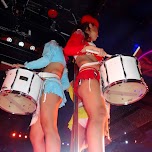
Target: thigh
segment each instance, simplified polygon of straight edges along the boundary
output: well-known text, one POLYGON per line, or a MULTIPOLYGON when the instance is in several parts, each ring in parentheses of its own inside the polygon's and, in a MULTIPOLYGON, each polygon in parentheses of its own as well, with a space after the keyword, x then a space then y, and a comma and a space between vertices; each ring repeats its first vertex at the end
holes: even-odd
POLYGON ((40 115, 42 126, 46 128, 47 127, 51 127, 51 128, 57 125, 58 109, 61 102, 62 101, 61 97, 60 97, 57 95, 52 93, 48 93, 46 94, 42 94, 40 106, 40 115), (45 101, 44 99, 45 97, 45 101))
POLYGON ((104 113, 106 112, 105 101, 103 97, 104 96, 101 96, 100 86, 99 82, 95 79, 91 79, 89 80, 83 80, 81 84, 78 89, 79 96, 82 98, 84 106, 89 116, 89 117, 93 115, 95 115, 102 112, 104 113))
POLYGON ((36 123, 33 124, 30 128, 30 136, 31 140, 34 139, 32 140, 37 139, 41 139, 45 136, 44 135, 40 121, 40 117, 38 117, 38 121, 37 119, 36 123))
POLYGON ((86 128, 85 128, 78 123, 78 135, 79 143, 80 149, 85 141, 86 137, 86 128))

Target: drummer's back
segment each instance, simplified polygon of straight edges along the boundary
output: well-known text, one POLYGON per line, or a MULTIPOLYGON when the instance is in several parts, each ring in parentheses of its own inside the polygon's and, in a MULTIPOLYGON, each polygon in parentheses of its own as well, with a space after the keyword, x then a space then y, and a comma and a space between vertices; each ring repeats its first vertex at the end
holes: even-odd
MULTIPOLYGON (((82 55, 77 57, 76 60, 78 67, 80 67, 85 64, 88 63, 98 62, 98 61, 95 57, 94 55, 90 54, 88 55, 82 55)), ((100 66, 101 65, 97 64, 95 65, 89 65, 92 67, 96 68, 98 70, 100 66)))
POLYGON ((60 78, 63 72, 64 67, 63 64, 57 62, 53 62, 51 63, 43 69, 43 72, 47 72, 57 74, 60 78))

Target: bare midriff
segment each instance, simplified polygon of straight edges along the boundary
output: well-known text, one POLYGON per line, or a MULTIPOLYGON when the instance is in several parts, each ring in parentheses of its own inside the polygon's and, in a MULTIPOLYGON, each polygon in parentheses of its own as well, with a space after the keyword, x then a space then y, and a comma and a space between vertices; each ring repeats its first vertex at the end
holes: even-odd
MULTIPOLYGON (((98 60, 92 55, 80 55, 82 56, 77 56, 76 61, 77 64, 79 68, 84 64, 89 63, 98 62, 98 60)), ((94 65, 89 65, 89 67, 92 67, 99 71, 100 67, 100 64, 96 64, 94 65)))
POLYGON ((57 75, 61 78, 64 68, 63 64, 54 62, 55 63, 51 63, 46 67, 44 68, 43 72, 47 72, 56 74, 57 75))

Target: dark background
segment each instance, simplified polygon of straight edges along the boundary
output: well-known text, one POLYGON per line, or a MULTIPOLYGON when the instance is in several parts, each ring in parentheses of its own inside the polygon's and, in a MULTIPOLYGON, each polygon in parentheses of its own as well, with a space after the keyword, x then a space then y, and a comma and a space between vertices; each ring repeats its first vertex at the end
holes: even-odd
MULTIPOLYGON (((79 21, 82 15, 91 14, 97 17, 100 21, 99 36, 96 42, 96 45, 105 49, 107 53, 114 55, 119 54, 127 55, 131 56, 138 45, 141 47, 142 54, 147 53, 143 58, 141 58, 143 74, 142 76, 149 87, 149 91, 144 98, 137 102, 127 106, 111 106, 111 118, 110 131, 113 142, 106 147, 107 152, 152 152, 152 129, 151 131, 152 123, 152 85, 152 55, 149 50, 152 50, 152 1, 148 0, 147 1, 141 0, 129 0, 125 1, 119 0, 82 0, 84 1, 77 0, 65 1, 45 0, 42 1, 38 0, 5 0, 6 6, 0 1, 0 60, 10 63, 19 63, 23 64, 26 61, 30 61, 38 58, 41 54, 45 43, 52 39, 56 40, 64 47, 72 31, 79 21), (58 13, 58 17, 54 18, 49 17, 47 11, 54 8, 58 13), (25 41, 25 47, 18 47, 18 41, 25 41), (13 43, 5 42, 8 36, 13 37, 13 43), (30 45, 36 46, 36 50, 34 51, 29 50, 30 45), (128 140, 128 145, 124 142, 128 140)), ((19 138, 13 138, 10 136, 13 131, 17 131, 18 135, 21 132, 23 136, 29 133, 29 126, 31 115, 23 116, 13 115, 2 110, 0 112, 0 152, 31 152, 32 148, 29 139, 19 138)), ((69 150, 70 136, 70 132, 67 128, 67 124, 73 112, 73 104, 67 92, 65 92, 68 99, 67 105, 59 110, 59 117, 58 126, 62 142, 62 152, 66 152, 69 150)), ((9 69, 2 64, 0 66, 0 79, 2 84, 4 77, 5 79, 5 71, 9 69)), ((69 73, 69 79, 73 80, 73 64, 70 59, 68 63, 69 73)))

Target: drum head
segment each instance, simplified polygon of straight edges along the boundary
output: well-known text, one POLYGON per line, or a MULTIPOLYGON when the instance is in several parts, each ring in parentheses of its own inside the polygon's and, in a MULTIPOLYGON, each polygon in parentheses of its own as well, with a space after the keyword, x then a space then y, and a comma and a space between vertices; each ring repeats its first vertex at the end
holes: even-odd
POLYGON ((147 91, 147 87, 142 83, 134 82, 121 82, 123 83, 116 84, 112 86, 106 88, 104 92, 104 96, 107 101, 108 102, 114 105, 127 105, 135 102, 140 100, 145 95, 147 91))
POLYGON ((36 105, 32 99, 30 99, 22 95, 22 96, 18 94, 13 93, 9 93, 1 92, 0 95, 0 108, 5 111, 13 114, 23 115, 27 115, 33 113, 36 109, 36 105))

